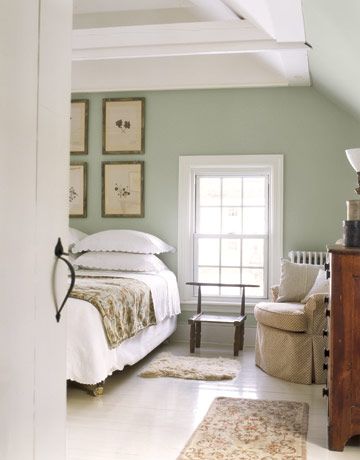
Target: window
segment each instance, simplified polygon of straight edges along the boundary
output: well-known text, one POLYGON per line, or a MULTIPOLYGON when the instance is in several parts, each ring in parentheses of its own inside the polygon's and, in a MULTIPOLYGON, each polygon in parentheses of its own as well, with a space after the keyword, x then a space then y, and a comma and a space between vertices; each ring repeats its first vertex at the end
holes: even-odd
MULTIPOLYGON (((199 174, 195 175, 195 222, 193 236, 194 257, 193 270, 194 280, 206 282, 235 284, 239 283, 258 284, 259 288, 248 288, 247 297, 265 298, 267 291, 267 277, 268 229, 268 174, 248 173, 245 175, 215 175, 211 176, 199 174)), ((232 287, 203 287, 202 295, 229 297, 240 296, 240 289, 232 287)))
MULTIPOLYGON (((182 302, 193 302, 195 294, 191 288, 184 285, 186 281, 196 280, 207 282, 235 284, 239 283, 258 284, 260 288, 248 288, 247 293, 247 301, 255 302, 268 297, 268 287, 278 281, 279 273, 279 262, 282 251, 282 155, 238 155, 234 156, 188 156, 180 157, 179 179, 179 233, 178 256, 178 277, 182 302)), ((204 287, 201 293, 211 301, 225 303, 238 303, 240 290, 233 288, 204 287)))

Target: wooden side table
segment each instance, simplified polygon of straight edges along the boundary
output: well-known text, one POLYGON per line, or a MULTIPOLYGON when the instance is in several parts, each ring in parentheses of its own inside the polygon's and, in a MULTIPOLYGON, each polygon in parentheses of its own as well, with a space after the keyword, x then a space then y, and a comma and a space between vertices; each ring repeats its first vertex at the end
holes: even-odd
POLYGON ((187 282, 186 285, 198 286, 197 313, 187 320, 190 327, 190 353, 194 353, 195 347, 200 349, 201 341, 201 327, 202 323, 233 324, 235 328, 234 343, 234 356, 239 356, 239 350, 243 350, 244 338, 244 329, 246 317, 245 312, 245 287, 259 287, 258 285, 244 284, 205 283, 197 282, 187 282), (241 294, 240 315, 238 316, 232 316, 208 314, 202 313, 202 303, 201 286, 232 287, 238 287, 242 290, 241 294))

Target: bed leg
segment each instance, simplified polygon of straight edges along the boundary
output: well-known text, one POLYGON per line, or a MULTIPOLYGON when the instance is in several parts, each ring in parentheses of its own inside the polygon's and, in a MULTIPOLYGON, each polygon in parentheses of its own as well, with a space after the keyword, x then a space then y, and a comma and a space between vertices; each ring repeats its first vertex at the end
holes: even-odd
POLYGON ((103 395, 104 391, 104 387, 105 381, 102 381, 96 384, 91 385, 89 384, 82 384, 78 382, 74 381, 68 381, 68 384, 75 387, 87 392, 90 395, 95 397, 103 395))
POLYGON ((83 385, 85 390, 92 396, 96 397, 99 396, 103 395, 104 391, 104 381, 103 381, 93 385, 83 385))

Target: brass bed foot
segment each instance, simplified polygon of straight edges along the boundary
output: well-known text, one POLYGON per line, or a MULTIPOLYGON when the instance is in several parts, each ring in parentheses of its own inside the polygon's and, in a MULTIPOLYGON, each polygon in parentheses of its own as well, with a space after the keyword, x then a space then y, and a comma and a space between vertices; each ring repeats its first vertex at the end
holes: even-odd
POLYGON ((82 384, 78 382, 72 381, 68 381, 71 386, 74 386, 85 391, 92 396, 96 397, 99 396, 103 395, 104 391, 104 387, 105 381, 98 382, 97 384, 82 384))
POLYGON ((95 397, 103 395, 104 391, 104 381, 103 381, 93 385, 88 385, 84 384, 83 386, 84 388, 90 395, 95 397))

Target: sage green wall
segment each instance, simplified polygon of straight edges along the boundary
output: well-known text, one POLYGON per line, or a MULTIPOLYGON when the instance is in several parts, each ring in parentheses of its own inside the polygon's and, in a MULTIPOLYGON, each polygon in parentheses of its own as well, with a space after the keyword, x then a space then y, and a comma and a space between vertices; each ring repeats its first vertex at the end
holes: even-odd
POLYGON ((360 0, 347 0, 341 3, 337 0, 302 0, 306 40, 313 46, 308 51, 308 56, 312 81, 314 87, 341 104, 354 114, 360 119, 360 62, 358 58, 360 43, 359 27, 360 23, 360 0))
MULTIPOLYGON (((279 88, 275 89, 244 89, 200 90, 90 94, 76 94, 74 98, 90 98, 89 154, 85 156, 72 155, 72 161, 86 160, 89 166, 88 199, 88 217, 84 219, 71 219, 71 225, 89 233, 112 228, 132 228, 154 233, 173 245, 177 246, 178 156, 183 155, 252 154, 283 154, 285 167, 284 184, 284 255, 291 249, 324 249, 327 243, 332 243, 341 236, 341 222, 345 215, 345 201, 354 197, 353 190, 357 177, 345 158, 344 148, 360 146, 360 127, 358 121, 312 88, 279 88), (145 218, 101 218, 101 164, 102 160, 145 160, 145 218), (102 98, 140 96, 146 97, 145 155, 102 155, 102 98)), ((164 259, 172 269, 176 270, 176 255, 165 255, 164 259)))

